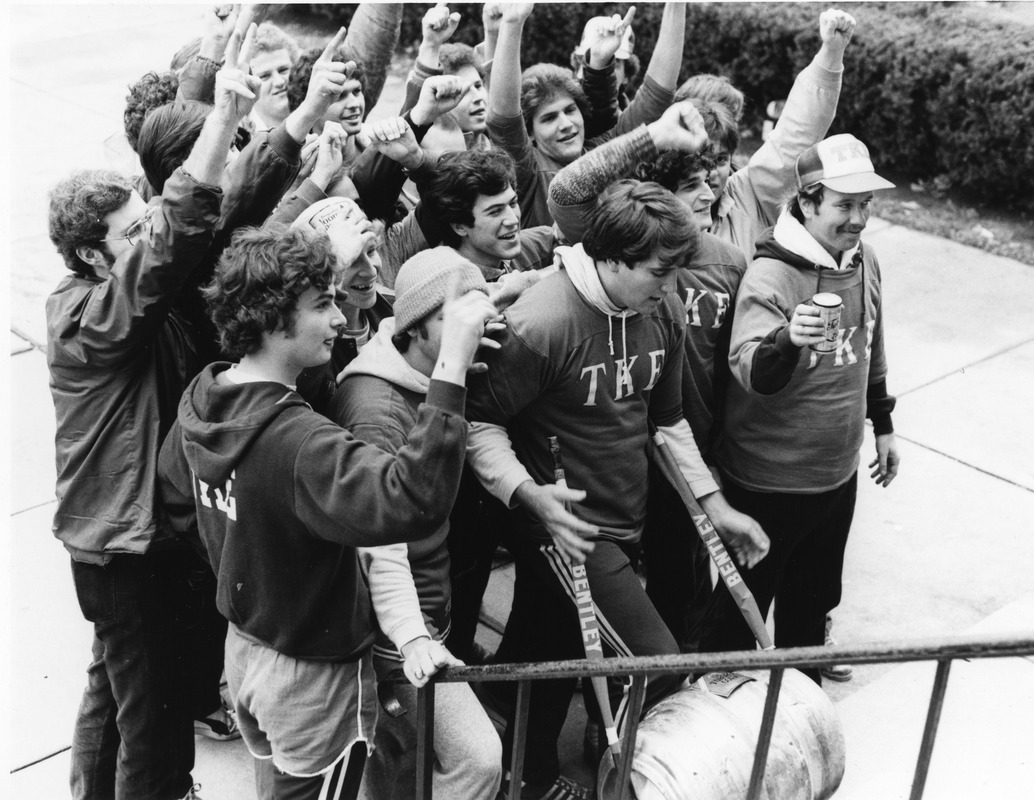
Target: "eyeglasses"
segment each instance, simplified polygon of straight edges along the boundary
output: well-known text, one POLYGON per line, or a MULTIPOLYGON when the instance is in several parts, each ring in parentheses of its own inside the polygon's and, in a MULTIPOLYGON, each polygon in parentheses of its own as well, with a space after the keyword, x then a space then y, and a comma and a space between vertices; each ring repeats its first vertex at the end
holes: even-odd
POLYGON ((157 206, 151 206, 143 216, 129 226, 126 230, 124 235, 113 237, 107 237, 99 241, 105 242, 126 240, 132 247, 145 235, 149 232, 154 215, 157 210, 157 206))

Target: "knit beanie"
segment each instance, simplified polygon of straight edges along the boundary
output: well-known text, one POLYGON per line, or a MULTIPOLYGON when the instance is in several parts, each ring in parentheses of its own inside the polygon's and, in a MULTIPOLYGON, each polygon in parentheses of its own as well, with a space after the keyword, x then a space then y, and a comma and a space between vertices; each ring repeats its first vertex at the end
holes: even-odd
POLYGON ((325 234, 335 219, 348 214, 353 210, 357 210, 365 217, 364 213, 353 200, 345 197, 334 196, 317 201, 306 208, 292 223, 290 227, 294 229, 302 227, 325 234))
POLYGON ((402 265, 395 279, 395 295, 394 310, 396 334, 403 333, 444 304, 448 290, 454 274, 458 273, 458 293, 462 295, 472 290, 479 290, 488 294, 488 285, 479 268, 450 247, 440 246, 418 252, 402 265))

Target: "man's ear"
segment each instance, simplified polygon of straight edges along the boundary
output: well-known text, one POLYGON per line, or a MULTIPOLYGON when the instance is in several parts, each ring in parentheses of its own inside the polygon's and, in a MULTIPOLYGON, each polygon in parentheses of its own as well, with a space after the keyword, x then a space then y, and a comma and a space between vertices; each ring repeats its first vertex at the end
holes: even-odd
POLYGON ((604 259, 603 262, 607 269, 612 273, 617 274, 622 266, 626 266, 625 262, 621 260, 611 259, 604 259))
POLYGON ((816 204, 809 199, 804 198, 800 198, 799 203, 798 203, 805 221, 811 220, 815 216, 816 204))
POLYGON ((76 255, 84 262, 94 268, 106 268, 108 265, 106 254, 99 248, 87 245, 79 245, 76 249, 76 255))
POLYGON ((459 223, 449 223, 454 233, 462 239, 466 239, 469 235, 470 227, 465 224, 459 223))

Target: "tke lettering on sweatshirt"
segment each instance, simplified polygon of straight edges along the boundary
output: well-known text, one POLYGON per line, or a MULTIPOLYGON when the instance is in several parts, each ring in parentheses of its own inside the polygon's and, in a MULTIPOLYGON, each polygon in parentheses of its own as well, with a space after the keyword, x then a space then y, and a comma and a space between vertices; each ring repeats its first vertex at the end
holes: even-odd
MULTIPOLYGON (((718 329, 722 326, 727 311, 730 305, 730 294, 725 292, 709 292, 703 289, 697 290, 692 287, 686 287, 686 325, 692 327, 703 327, 701 311, 701 302, 705 296, 710 295, 714 298, 714 320, 711 328, 718 329)), ((709 307, 711 302, 704 305, 709 307)))
POLYGON ((213 489, 210 485, 196 476, 192 471, 192 475, 195 479, 196 484, 194 488, 195 496, 205 508, 213 508, 213 498, 215 508, 225 513, 229 519, 236 521, 236 501, 231 493, 233 480, 235 479, 235 471, 232 471, 222 490, 217 487, 213 489))
MULTIPOLYGON (((833 362, 834 366, 841 367, 845 365, 855 365, 858 361, 851 340, 859 326, 853 326, 846 329, 840 328, 833 362)), ((866 325, 866 339, 864 351, 864 360, 868 361, 870 357, 874 332, 875 320, 867 320, 866 325)), ((811 350, 808 369, 814 369, 819 363, 820 353, 811 350)))
MULTIPOLYGON (((636 355, 629 358, 615 359, 615 383, 614 400, 620 400, 637 392, 632 369, 640 356, 636 355)), ((600 375, 607 376, 608 374, 605 361, 582 369, 579 379, 584 379, 588 373, 589 381, 587 399, 583 405, 591 407, 597 405, 597 395, 600 385, 600 375)), ((649 351, 650 367, 649 379, 642 390, 647 391, 652 389, 660 376, 663 366, 666 349, 649 351)))

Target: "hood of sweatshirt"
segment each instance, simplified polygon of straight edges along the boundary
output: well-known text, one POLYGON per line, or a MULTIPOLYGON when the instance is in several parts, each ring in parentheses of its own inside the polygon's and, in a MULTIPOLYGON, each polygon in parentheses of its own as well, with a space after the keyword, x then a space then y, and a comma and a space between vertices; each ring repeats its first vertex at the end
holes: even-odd
POLYGON ((842 253, 839 265, 834 259, 805 228, 797 219, 784 209, 773 228, 767 231, 757 242, 755 258, 771 258, 806 271, 814 270, 816 275, 815 294, 822 291, 823 271, 846 273, 860 268, 863 296, 861 307, 861 323, 863 327, 868 318, 868 309, 866 299, 868 288, 861 240, 854 248, 842 253))
POLYGON ((835 260, 795 217, 784 210, 780 215, 774 227, 766 232, 758 241, 755 258, 765 257, 772 258, 807 269, 820 269, 841 270, 855 267, 861 259, 861 242, 851 249, 842 253, 839 265, 835 260))
POLYGON ((252 443, 283 413, 293 408, 309 406, 296 392, 277 382, 256 382, 240 384, 220 384, 215 378, 230 366, 224 362, 209 365, 196 377, 182 397, 178 411, 178 418, 182 431, 186 460, 197 477, 212 485, 223 485, 252 443))
POLYGON ((613 337, 613 318, 620 318, 622 322, 622 335, 623 349, 622 358, 626 357, 627 349, 625 331, 625 324, 628 318, 635 316, 638 312, 629 308, 621 308, 614 304, 605 291, 596 268, 595 260, 587 254, 580 243, 572 246, 559 246, 555 248, 555 264, 558 268, 566 270, 576 290, 592 306, 607 316, 609 328, 609 348, 611 356, 615 356, 613 337))
POLYGON ((381 321, 376 334, 359 353, 344 371, 345 378, 355 375, 367 375, 379 378, 404 389, 422 394, 427 394, 430 378, 413 368, 391 341, 395 331, 395 317, 387 317, 381 321))

